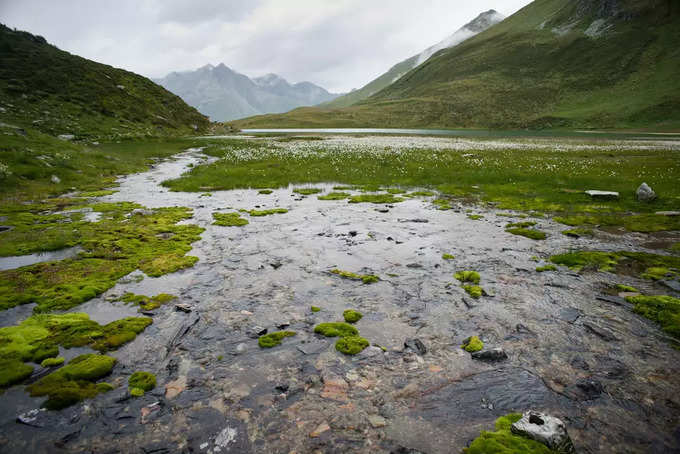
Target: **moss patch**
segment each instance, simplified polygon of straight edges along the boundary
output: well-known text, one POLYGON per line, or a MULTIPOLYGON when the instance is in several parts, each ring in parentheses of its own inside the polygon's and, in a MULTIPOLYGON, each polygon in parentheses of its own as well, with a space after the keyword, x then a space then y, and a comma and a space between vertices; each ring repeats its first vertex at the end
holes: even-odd
POLYGON ((280 345, 283 339, 287 337, 291 337, 296 335, 297 333, 293 331, 278 331, 280 332, 275 332, 264 335, 258 338, 258 345, 262 348, 271 348, 275 346, 280 345))
POLYGON ((145 392, 144 390, 140 388, 132 387, 133 388, 129 388, 129 394, 133 397, 140 397, 144 396, 145 392))
POLYGON ((315 313, 321 311, 321 308, 316 306, 311 306, 310 308, 313 313, 315 313))
POLYGON ((539 230, 524 228, 517 227, 513 228, 507 228, 505 231, 514 235, 523 236, 535 240, 543 240, 547 238, 547 234, 539 230))
POLYGON ((44 359, 41 363, 41 366, 45 368, 48 367, 52 367, 60 365, 64 363, 65 359, 62 357, 53 358, 51 357, 52 358, 48 358, 44 359))
POLYGON ((343 311, 343 317, 346 323, 355 323, 359 321, 363 316, 364 315, 360 312, 355 310, 350 309, 343 311))
POLYGON ((576 229, 571 229, 562 231, 561 233, 566 236, 568 236, 574 238, 578 238, 582 236, 593 236, 594 234, 593 230, 585 228, 574 228, 576 229))
POLYGON ((671 269, 680 269, 680 257, 651 254, 647 253, 622 251, 616 252, 592 251, 577 251, 550 257, 552 263, 567 266, 576 271, 606 271, 643 278, 656 280, 666 278, 678 277, 678 273, 671 269))
POLYGON ((483 294, 483 290, 480 286, 474 285, 463 285, 463 289, 473 298, 477 299, 481 297, 483 294))
POLYGON ((273 190, 267 189, 261 189, 263 190, 259 190, 258 193, 259 194, 267 195, 273 193, 273 190))
POLYGON ((240 214, 234 212, 232 213, 213 213, 212 215, 214 220, 213 225, 224 226, 243 226, 249 224, 249 220, 241 218, 240 214))
POLYGON ((484 431, 471 443, 469 447, 463 449, 463 454, 556 454, 556 452, 551 450, 541 443, 512 433, 511 430, 511 425, 521 419, 522 414, 511 414, 498 418, 495 423, 495 432, 484 431))
POLYGON ((639 292, 639 290, 637 288, 630 286, 622 284, 618 284, 614 287, 618 290, 622 292, 639 292))
POLYGON ((336 341, 335 346, 336 350, 344 354, 349 355, 354 355, 359 353, 369 346, 369 342, 364 338, 357 335, 358 336, 350 336, 342 337, 336 341))
POLYGON ((478 336, 471 336, 463 341, 461 348, 470 353, 479 351, 483 349, 484 345, 482 341, 480 340, 478 336))
POLYGON ((625 299, 634 305, 633 311, 643 316, 660 324, 663 331, 680 340, 680 299, 669 296, 645 296, 641 295, 628 297, 625 299))
POLYGON ((315 188, 297 188, 292 191, 296 193, 303 195, 310 195, 317 194, 323 191, 321 190, 323 189, 315 188))
POLYGON ((454 260, 455 258, 455 256, 451 254, 446 253, 442 255, 442 259, 445 260, 454 260))
POLYGON ((476 284, 480 282, 481 278, 480 274, 476 271, 460 271, 455 273, 454 277, 461 282, 465 283, 466 282, 470 282, 476 284))
POLYGON ((404 200, 403 198, 394 196, 393 194, 363 194, 349 197, 349 203, 366 203, 383 204, 387 204, 403 202, 404 200))
POLYGON ((67 365, 41 379, 27 388, 31 396, 48 396, 48 400, 44 403, 45 407, 51 410, 55 410, 67 407, 85 399, 94 397, 102 391, 94 382, 110 373, 116 362, 116 358, 95 354, 85 354, 72 359, 67 365))
POLYGON ((483 215, 473 214, 469 214, 467 217, 472 220, 480 220, 484 218, 484 216, 483 215))
POLYGON ((243 209, 238 211, 247 213, 251 216, 256 217, 260 217, 267 216, 275 214, 284 214, 288 212, 288 209, 280 208, 273 208, 275 209, 259 210, 247 210, 243 209))
POLYGON ((372 275, 361 275, 354 273, 337 269, 330 270, 331 273, 347 279, 357 280, 361 280, 365 284, 369 284, 378 282, 380 280, 378 276, 372 275))
POLYGON ((143 295, 138 295, 131 293, 126 293, 119 299, 121 301, 139 306, 139 311, 147 311, 154 310, 165 304, 166 304, 176 299, 176 296, 170 294, 162 293, 152 297, 150 297, 143 295))
MULTIPOLYGON (((113 286, 121 278, 138 269, 151 276, 158 276, 191 266, 199 259, 185 255, 191 248, 191 243, 198 240, 203 229, 194 225, 175 225, 181 220, 191 218, 191 210, 184 208, 162 208, 147 212, 132 212, 138 205, 128 203, 114 204, 103 203, 91 205, 94 210, 102 213, 102 220, 95 223, 82 223, 75 227, 78 232, 78 243, 84 250, 78 257, 57 262, 42 263, 13 270, 0 271, 0 310, 28 303, 38 303, 35 312, 44 312, 69 309, 99 295, 113 286)), ((35 235, 43 234, 38 230, 35 235)))
POLYGON ((326 323, 322 323, 318 325, 314 328, 314 332, 322 335, 326 337, 338 337, 357 336, 359 333, 357 329, 353 326, 347 323, 339 322, 330 322, 326 323))
POLYGON ((149 391, 156 387, 156 376, 150 372, 139 371, 134 373, 130 376, 128 380, 128 384, 130 388, 138 388, 144 391, 149 391))
POLYGON ((322 196, 318 196, 319 201, 320 200, 342 200, 351 197, 351 194, 346 192, 330 192, 329 194, 322 196))
POLYGON ((0 389, 8 387, 14 384, 19 383, 30 376, 34 370, 33 366, 24 363, 23 361, 14 359, 3 359, 0 362, 0 389))
POLYGON ((536 270, 538 272, 557 271, 557 267, 555 265, 549 264, 548 265, 537 267, 536 270))

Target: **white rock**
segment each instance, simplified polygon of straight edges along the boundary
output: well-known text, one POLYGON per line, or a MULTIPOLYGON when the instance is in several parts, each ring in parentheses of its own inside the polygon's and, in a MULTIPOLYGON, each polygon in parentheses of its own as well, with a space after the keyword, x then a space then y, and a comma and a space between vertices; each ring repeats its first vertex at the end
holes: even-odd
POLYGON ((59 137, 58 138, 62 140, 67 140, 69 141, 74 139, 76 137, 72 134, 61 134, 57 136, 59 137))
POLYGON ((565 424, 559 419, 545 414, 533 411, 526 411, 520 420, 512 424, 511 429, 512 433, 530 438, 543 444, 555 451, 562 454, 573 454, 575 451, 573 444, 567 432, 565 424))
POLYGON ((643 182, 636 191, 636 196, 638 201, 643 202, 650 202, 654 200, 657 196, 650 186, 643 182))
POLYGON ((61 180, 58 176, 54 175, 52 175, 51 178, 51 182, 55 184, 59 184, 61 181, 61 180))
POLYGON ((595 199, 618 199, 619 197, 619 193, 614 191, 589 190, 588 190, 584 192, 595 199))

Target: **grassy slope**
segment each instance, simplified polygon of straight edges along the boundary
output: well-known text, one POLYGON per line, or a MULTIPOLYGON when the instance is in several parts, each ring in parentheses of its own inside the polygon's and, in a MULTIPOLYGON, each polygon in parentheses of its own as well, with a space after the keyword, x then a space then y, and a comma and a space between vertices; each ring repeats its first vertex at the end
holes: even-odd
POLYGON ((382 91, 352 107, 340 109, 297 109, 287 114, 259 116, 235 122, 237 127, 334 127, 361 126, 384 127, 432 127, 555 128, 564 127, 680 129, 680 80, 676 76, 680 71, 680 4, 671 0, 621 0, 622 10, 613 16, 592 0, 537 0, 503 22, 453 48, 442 51, 382 91), (603 18, 613 27, 598 38, 587 37, 584 32, 594 21, 603 18), (565 33, 559 35, 554 30, 571 25, 565 33))
POLYGON ((209 126, 208 119, 184 103, 181 99, 145 78, 130 72, 72 55, 46 43, 44 39, 26 32, 16 31, 0 25, 0 105, 4 110, 0 112, 0 122, 25 128, 32 127, 50 135, 73 134, 79 137, 114 137, 171 135, 186 134, 204 130, 209 126))

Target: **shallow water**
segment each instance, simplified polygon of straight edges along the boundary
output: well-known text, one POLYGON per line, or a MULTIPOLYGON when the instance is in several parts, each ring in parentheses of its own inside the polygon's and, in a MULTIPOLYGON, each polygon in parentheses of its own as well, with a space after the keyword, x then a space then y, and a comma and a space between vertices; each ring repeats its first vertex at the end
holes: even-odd
POLYGON ((77 246, 53 251, 41 252, 20 256, 0 257, 0 271, 14 269, 39 263, 63 260, 77 256, 83 249, 77 246))
MULTIPOLYGON (((135 340, 112 354, 119 360, 111 380, 122 388, 61 412, 40 414, 43 430, 14 422, 12 409, 23 410, 36 402, 21 399, 17 386, 0 398, 4 446, 9 452, 27 449, 48 453, 56 443, 67 452, 81 452, 96 444, 101 451, 146 452, 388 452, 403 447, 428 453, 458 452, 482 430, 491 430, 495 418, 511 411, 542 410, 564 419, 579 452, 676 452, 680 446, 676 433, 680 383, 680 353, 665 342, 656 326, 622 306, 597 299, 606 283, 624 283, 654 290, 653 284, 606 273, 534 272, 548 256, 574 248, 642 250, 649 237, 637 234, 613 235, 602 233, 591 239, 572 239, 560 234, 565 227, 546 219, 535 219, 549 239, 539 242, 506 233, 503 227, 514 218, 499 217, 494 209, 472 208, 485 219, 469 220, 466 205, 442 212, 432 207, 428 198, 412 199, 391 206, 328 201, 292 193, 293 186, 262 196, 254 190, 221 191, 210 194, 169 192, 159 182, 177 176, 206 157, 193 149, 142 173, 121 178, 120 192, 100 199, 107 201, 133 201, 149 207, 184 206, 194 208, 194 217, 186 222, 207 228, 190 253, 201 258, 195 267, 158 278, 130 276, 100 297, 72 310, 88 313, 100 323, 135 314, 136 308, 109 302, 127 291, 149 295, 172 293, 193 309, 189 314, 175 311, 172 303, 156 311, 153 324, 135 340), (356 325, 362 336, 386 349, 370 348, 353 358, 335 351, 333 339, 320 339, 312 332, 316 323, 342 320, 343 309, 359 309, 365 316, 356 325), (251 223, 243 227, 212 226, 212 213, 257 208, 290 208, 287 214, 247 218, 251 223), (459 345, 470 335, 479 335, 488 347, 504 347, 510 358, 494 365, 474 360, 459 345), (138 400, 124 397, 127 375, 145 369, 158 375, 158 388, 138 400), (256 325, 275 331, 286 324, 298 334, 272 349, 260 349, 249 331, 256 325), (484 290, 495 296, 471 300, 453 277, 455 270, 479 270, 484 290), (380 276, 380 282, 368 286, 330 274, 332 268, 380 276), (428 352, 420 356, 403 348, 406 338, 420 338, 428 352), (583 379, 596 380, 604 391, 584 394, 583 379), (183 390, 176 396, 165 395, 165 385, 183 390), (608 340, 594 333, 599 330, 614 335, 608 340), (442 253, 454 254, 454 261, 441 260, 442 253), (310 312, 311 305, 322 307, 319 313, 310 312)), ((331 185, 313 185, 330 191, 331 185)))

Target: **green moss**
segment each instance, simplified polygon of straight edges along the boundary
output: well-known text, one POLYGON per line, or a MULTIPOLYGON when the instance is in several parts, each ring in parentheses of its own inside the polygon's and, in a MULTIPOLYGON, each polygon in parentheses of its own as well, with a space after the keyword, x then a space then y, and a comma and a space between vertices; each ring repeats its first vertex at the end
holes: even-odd
POLYGON ((676 338, 680 339, 680 299, 669 296, 645 296, 644 295, 627 297, 626 300, 634 305, 633 311, 643 316, 660 324, 663 331, 676 338))
POLYGON ((361 280, 365 284, 369 284, 378 282, 380 280, 378 276, 372 275, 361 275, 354 273, 337 269, 330 270, 330 272, 344 278, 348 279, 357 280, 361 280))
POLYGON ((121 301, 139 306, 139 311, 147 311, 154 310, 176 299, 176 296, 169 294, 162 293, 152 297, 148 297, 144 295, 138 295, 131 293, 125 293, 120 299, 121 301))
POLYGON ((44 359, 41 363, 41 366, 45 368, 48 367, 52 367, 60 365, 64 363, 65 359, 62 357, 59 357, 55 358, 48 358, 44 359))
POLYGON ((535 226, 537 223, 533 221, 523 221, 525 222, 510 223, 506 225, 506 229, 511 228, 526 228, 535 226))
POLYGON ((670 248, 670 250, 676 252, 680 252, 680 242, 675 242, 670 248))
POLYGON ((484 343, 480 340, 478 336, 471 336, 463 341, 461 348, 470 353, 479 351, 483 349, 484 343))
POLYGON ((451 210, 452 208, 451 202, 449 199, 439 198, 434 200, 433 199, 432 204, 439 210, 451 210))
POLYGON ((130 388, 139 388, 145 391, 149 391, 156 387, 156 376, 152 373, 141 371, 137 371, 130 376, 128 380, 128 384, 130 388))
POLYGON ((522 414, 511 414, 498 418, 495 423, 495 432, 484 431, 468 447, 463 449, 463 454, 557 454, 541 443, 519 435, 511 433, 511 425, 521 419, 522 414))
MULTIPOLYGON (((203 229, 194 225, 175 225, 181 220, 191 218, 191 210, 183 208, 161 208, 153 210, 150 214, 132 214, 131 211, 140 205, 126 203, 116 204, 100 203, 91 206, 102 214, 102 219, 95 223, 82 223, 75 226, 79 236, 79 243, 83 250, 78 257, 55 262, 42 263, 13 270, 0 271, 0 309, 6 309, 20 304, 37 303, 35 313, 69 309, 99 295, 115 285, 119 279, 138 269, 152 276, 157 276, 191 266, 197 261, 196 257, 183 256, 191 249, 191 243, 198 240, 203 229)), ((36 235, 41 235, 43 231, 37 231, 36 235)))
POLYGON ((481 297, 483 294, 483 290, 480 286, 474 285, 463 285, 463 289, 473 298, 477 299, 481 297))
POLYGON ((323 191, 321 190, 323 189, 315 188, 297 188, 292 191, 296 193, 303 195, 310 195, 317 194, 323 191))
POLYGON ((33 366, 26 364, 20 360, 12 359, 4 359, 0 361, 0 389, 8 387, 14 384, 19 383, 30 376, 34 370, 33 366))
POLYGON ((476 271, 459 271, 454 274, 454 277, 461 282, 470 282, 476 284, 480 282, 481 278, 480 274, 476 271))
POLYGON ((561 233, 566 236, 577 238, 581 237, 582 236, 593 236, 594 234, 593 230, 585 228, 574 228, 576 229, 571 229, 562 231, 561 233))
POLYGON ((586 270, 615 272, 650 279, 664 279, 668 273, 671 278, 679 274, 671 270, 680 268, 680 257, 636 252, 621 251, 617 252, 589 251, 577 251, 550 257, 553 263, 567 266, 576 271, 586 270))
POLYGON ((262 348, 271 348, 275 346, 280 345, 283 339, 287 337, 291 337, 296 335, 297 333, 293 331, 280 331, 267 334, 259 337, 258 341, 258 345, 262 348))
POLYGON ((273 190, 267 189, 263 189, 258 191, 259 194, 267 195, 273 193, 273 190))
POLYGON ((523 236, 535 240, 542 240, 546 239, 547 235, 546 233, 538 230, 523 228, 510 228, 505 231, 515 235, 523 236))
POLYGON ((212 215, 214 220, 213 225, 224 226, 243 226, 249 224, 248 220, 241 218, 239 213, 213 213, 212 215))
POLYGON ((72 359, 68 364, 27 387, 32 397, 49 396, 44 406, 49 409, 54 410, 67 407, 85 399, 94 397, 103 390, 93 382, 109 374, 116 362, 116 358, 95 354, 85 354, 72 359))
POLYGON ((537 272, 556 271, 557 271, 557 267, 555 265, 549 264, 544 266, 538 267, 536 269, 537 272))
POLYGON ((616 289, 622 292, 639 292, 639 290, 637 288, 630 286, 622 284, 618 284, 614 287, 616 287, 616 289))
POLYGON ((311 306, 310 308, 313 313, 315 313, 321 311, 321 308, 316 306, 311 306))
POLYGON ((78 313, 68 313, 59 315, 38 314, 28 318, 18 325, 0 328, 0 358, 24 361, 33 361, 39 363, 47 358, 57 356, 59 346, 67 348, 89 346, 102 352, 117 348, 124 343, 132 340, 152 322, 152 318, 127 318, 103 325, 89 319, 88 314, 78 313))
POLYGON ((318 325, 314 328, 314 332, 322 335, 326 337, 338 337, 357 336, 359 333, 357 329, 353 326, 347 323, 339 322, 330 322, 326 323, 322 323, 318 325))
POLYGON ((349 197, 349 203, 364 203, 385 204, 398 203, 404 201, 404 198, 397 197, 392 194, 363 194, 349 197))
POLYGON ((351 194, 346 192, 330 192, 329 194, 322 196, 318 196, 319 201, 320 200, 342 200, 351 197, 351 194))
POLYGON ((135 397, 140 397, 144 396, 145 392, 144 390, 140 388, 132 387, 133 388, 129 388, 129 392, 130 396, 135 397))
POLYGON ((117 190, 100 190, 98 191, 90 191, 82 192, 78 194, 79 197, 90 198, 102 197, 106 196, 111 195, 118 192, 117 190))
POLYGON ((484 218, 484 216, 483 215, 473 214, 469 214, 467 217, 472 220, 480 220, 484 218))
POLYGON ((445 253, 442 255, 442 259, 445 260, 454 260, 455 258, 455 256, 451 254, 445 253))
POLYGON ((404 195, 406 197, 429 197, 434 196, 437 194, 431 191, 415 191, 404 195))
POLYGON ((96 383, 96 387, 98 391, 98 392, 103 393, 108 392, 116 388, 112 385, 106 382, 96 383))
POLYGON ((672 272, 669 268, 665 267, 651 267, 646 269, 644 273, 641 276, 646 279, 655 280, 661 280, 677 275, 677 273, 672 272))
POLYGON ((260 217, 267 216, 275 214, 283 214, 288 212, 288 209, 280 208, 273 208, 275 209, 261 210, 239 210, 239 211, 248 213, 251 216, 256 217, 260 217))
POLYGON ((408 191, 404 190, 406 189, 398 188, 382 188, 380 189, 390 194, 396 195, 397 194, 403 194, 408 191))
POLYGON ((336 342, 335 345, 336 350, 344 354, 349 355, 354 355, 359 353, 369 346, 369 342, 364 338, 357 335, 355 336, 348 336, 339 338, 336 342))
POLYGON ((346 323, 355 323, 359 321, 363 316, 364 315, 360 312, 355 310, 350 309, 343 311, 343 317, 346 323))

